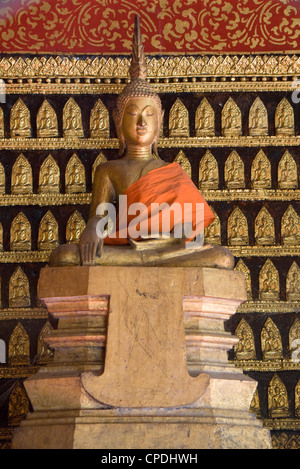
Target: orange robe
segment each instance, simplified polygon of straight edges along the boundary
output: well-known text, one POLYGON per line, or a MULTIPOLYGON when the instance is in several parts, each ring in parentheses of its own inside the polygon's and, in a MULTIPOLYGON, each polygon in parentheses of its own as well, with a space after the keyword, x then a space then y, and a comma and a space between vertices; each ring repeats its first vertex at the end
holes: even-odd
POLYGON ((151 234, 151 226, 157 227, 159 232, 162 232, 163 226, 162 219, 163 215, 163 211, 153 210, 153 204, 161 204, 166 203, 172 207, 172 204, 178 204, 182 208, 178 212, 170 210, 170 229, 172 230, 175 225, 182 225, 187 222, 192 223, 194 233, 192 239, 211 223, 215 218, 214 214, 201 194, 190 178, 178 163, 173 163, 153 170, 143 176, 131 185, 124 194, 127 198, 127 207, 121 204, 119 208, 120 216, 120 220, 117 218, 116 230, 104 240, 104 244, 128 244, 128 239, 130 231, 130 227, 139 231, 142 226, 151 234), (130 206, 135 203, 141 203, 145 205, 146 209, 137 218, 138 212, 130 213, 130 206), (197 204, 203 204, 202 220, 197 215, 197 204))

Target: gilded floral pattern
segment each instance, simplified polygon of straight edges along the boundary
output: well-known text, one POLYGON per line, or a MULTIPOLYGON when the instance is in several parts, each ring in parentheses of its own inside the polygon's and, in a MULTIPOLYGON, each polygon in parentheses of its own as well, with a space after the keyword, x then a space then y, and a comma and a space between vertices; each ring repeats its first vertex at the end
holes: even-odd
POLYGON ((0 35, 3 52, 49 52, 110 53, 114 52, 125 53, 130 51, 135 13, 140 15, 142 32, 148 52, 201 52, 205 51, 226 52, 278 51, 287 50, 300 51, 300 6, 297 0, 120 0, 59 0, 52 2, 45 0, 28 0, 14 1, 2 0, 0 12, 0 35))

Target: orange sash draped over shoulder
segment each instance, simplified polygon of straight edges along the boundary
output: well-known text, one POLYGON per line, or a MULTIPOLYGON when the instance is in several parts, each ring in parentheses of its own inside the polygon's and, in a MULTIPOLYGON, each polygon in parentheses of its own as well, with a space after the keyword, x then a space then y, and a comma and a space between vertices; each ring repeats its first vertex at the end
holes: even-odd
MULTIPOLYGON (((192 239, 213 221, 215 217, 212 211, 199 191, 192 181, 178 163, 173 163, 151 171, 139 179, 130 186, 125 193, 124 203, 119 206, 120 220, 117 216, 116 230, 112 233, 104 240, 105 244, 128 244, 127 238, 129 237, 133 230, 145 230, 151 233, 151 228, 156 227, 159 233, 163 232, 164 226, 162 219, 164 210, 155 210, 154 204, 167 204, 171 207, 170 216, 170 227, 171 231, 177 225, 183 225, 183 223, 192 223, 194 233, 192 239), (203 204, 202 220, 196 212, 197 208, 197 204, 203 204), (141 211, 136 211, 136 203, 145 205, 145 209, 141 211), (172 210, 172 204, 177 208, 177 210, 172 210)), ((130 236, 134 239, 142 239, 139 237, 130 236)))

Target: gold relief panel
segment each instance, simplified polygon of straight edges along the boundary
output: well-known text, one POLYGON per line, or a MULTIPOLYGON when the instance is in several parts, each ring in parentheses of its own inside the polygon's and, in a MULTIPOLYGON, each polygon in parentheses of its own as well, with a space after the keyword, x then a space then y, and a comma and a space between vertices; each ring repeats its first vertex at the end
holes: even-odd
POLYGON ((290 205, 285 212, 282 218, 281 223, 281 243, 285 245, 300 245, 300 218, 294 208, 290 205))
POLYGON ((199 168, 199 189, 217 189, 219 186, 219 172, 217 160, 215 158, 208 149, 200 161, 199 168))
POLYGON ((226 187, 229 189, 241 188, 245 188, 244 164, 241 158, 235 150, 230 153, 225 163, 224 175, 226 187))
POLYGON ((85 168, 78 156, 74 153, 71 157, 66 167, 65 174, 65 190, 67 194, 78 193, 82 193, 86 191, 86 185, 85 168))
POLYGON ((295 414, 296 418, 300 418, 300 380, 299 380, 295 388, 295 414))
POLYGON ((235 270, 243 273, 245 278, 246 283, 247 297, 248 299, 252 299, 252 288, 251 275, 250 271, 242 259, 239 259, 234 269, 235 270))
POLYGON ((0 195, 5 193, 5 171, 3 166, 0 162, 0 195))
POLYGON ((295 135, 294 124, 294 113, 293 108, 286 98, 283 98, 276 108, 275 115, 275 132, 277 136, 295 135))
POLYGON ((12 169, 11 184, 11 190, 12 194, 27 194, 32 193, 32 188, 33 184, 32 179, 32 170, 31 166, 22 153, 16 160, 14 164, 12 169))
POLYGON ((268 390, 268 406, 269 414, 270 418, 281 418, 290 416, 288 397, 287 391, 285 386, 276 373, 272 379, 269 385, 268 390))
MULTIPOLYGON (((268 77, 279 76, 300 75, 300 63, 298 54, 273 54, 269 57, 259 54, 239 55, 204 55, 195 56, 191 55, 158 57, 148 56, 146 59, 149 78, 167 78, 171 76, 193 77, 201 75, 222 77, 227 76, 234 77, 242 75, 246 77, 261 76, 268 77)), ((130 64, 130 59, 126 57, 105 56, 92 58, 88 57, 76 57, 74 65, 74 57, 60 57, 37 55, 35 57, 23 59, 12 56, 4 56, 0 62, 0 76, 11 78, 76 78, 83 76, 93 80, 101 77, 110 79, 114 77, 127 78, 130 64)), ((272 81, 273 87, 281 83, 272 81)), ((230 82, 231 90, 235 83, 230 82)), ((248 84, 243 82, 243 89, 248 84)), ((285 87, 290 84, 284 83, 285 87)))
POLYGON ((241 112, 238 106, 234 100, 230 97, 225 104, 222 111, 221 118, 222 135, 225 137, 238 137, 242 135, 242 121, 241 112))
POLYGON ((255 243, 259 245, 275 245, 275 227, 273 218, 265 206, 260 211, 255 220, 254 225, 255 239, 255 243))
POLYGON ((259 299, 264 300, 279 300, 280 287, 279 280, 279 274, 276 268, 271 260, 267 259, 261 270, 259 274, 259 299))
POLYGON ((250 407, 250 412, 256 414, 257 418, 261 418, 260 402, 259 398, 258 389, 256 389, 251 402, 250 407))
POLYGON ((44 337, 51 335, 53 328, 51 324, 50 324, 48 320, 45 325, 41 331, 38 338, 37 351, 37 358, 38 364, 46 364, 52 361, 54 354, 53 350, 49 349, 44 340, 44 337))
POLYGON ((31 137, 31 129, 30 112, 29 110, 20 97, 14 105, 11 110, 10 119, 10 133, 12 138, 19 137, 28 138, 26 137, 31 137))
POLYGON ((221 227, 220 220, 217 214, 212 206, 210 206, 211 209, 215 217, 214 221, 208 226, 206 227, 204 231, 204 235, 205 243, 208 244, 216 244, 220 245, 221 243, 221 227))
POLYGON ((236 336, 240 339, 238 343, 234 348, 235 356, 238 360, 246 360, 255 359, 256 357, 255 345, 253 332, 251 328, 247 322, 243 318, 237 327, 235 332, 235 336, 236 336))
POLYGON ((38 237, 38 250, 53 250, 58 244, 58 224, 50 210, 47 212, 42 219, 39 226, 38 237))
POLYGON ((63 112, 63 134, 64 138, 80 138, 84 137, 82 121, 82 117, 80 108, 73 98, 70 98, 64 107, 63 112))
POLYGON ((101 151, 98 156, 96 158, 93 164, 92 171, 92 184, 94 181, 95 172, 97 167, 97 166, 103 163, 107 162, 107 160, 103 153, 101 151))
POLYGON ((179 164, 182 168, 188 175, 191 179, 191 175, 192 171, 190 162, 182 150, 180 150, 174 161, 175 162, 179 164))
POLYGON ((9 344, 8 356, 9 360, 9 366, 18 365, 16 366, 28 365, 30 362, 30 346, 29 337, 24 328, 22 324, 19 322, 13 331, 10 337, 9 344))
POLYGON ((265 106, 259 97, 257 97, 251 107, 249 113, 249 136, 257 136, 268 135, 268 117, 267 110, 265 106))
POLYGON ((297 433, 292 434, 286 433, 279 433, 277 432, 271 435, 272 439, 272 445, 273 449, 299 449, 300 445, 300 438, 297 434, 297 433))
POLYGON ((10 249, 13 251, 31 251, 31 227, 30 223, 25 215, 21 211, 14 219, 11 225, 10 234, 10 249))
POLYGON ((270 317, 268 318, 265 323, 262 329, 261 334, 261 347, 264 360, 276 359, 282 357, 283 350, 280 332, 275 324, 270 317))
POLYGON ((58 124, 56 112, 46 99, 45 99, 37 114, 37 137, 40 138, 58 137, 58 124))
POLYGON ((271 188, 272 184, 271 179, 271 165, 268 159, 262 149, 257 154, 252 163, 251 170, 251 186, 256 189, 263 188, 271 188))
POLYGON ((76 210, 70 217, 67 224, 66 231, 66 239, 67 243, 78 243, 80 239, 80 237, 82 233, 85 228, 86 224, 79 212, 76 210))
POLYGON ((283 155, 279 163, 278 168, 278 187, 281 189, 298 189, 298 181, 297 166, 295 161, 288 150, 286 150, 283 155))
POLYGON ((25 307, 30 306, 31 302, 30 297, 29 286, 29 282, 27 277, 21 268, 22 267, 18 267, 12 275, 9 282, 9 306, 13 308, 25 307))
POLYGON ((300 319, 296 318, 293 323, 290 329, 289 334, 289 348, 291 356, 292 359, 292 353, 299 350, 300 340, 300 319))
POLYGON ((195 131, 196 137, 211 137, 215 135, 215 116, 214 111, 212 107, 208 101, 207 98, 203 98, 201 102, 196 111, 195 118, 195 131))
POLYGON ((109 115, 108 111, 100 99, 99 99, 94 106, 91 112, 90 119, 90 138, 109 138, 110 129, 109 126, 109 115))
POLYGON ((59 167, 53 157, 49 154, 41 166, 39 174, 39 193, 58 193, 60 190, 60 172, 59 167))
POLYGON ((23 418, 24 419, 29 412, 29 400, 25 390, 22 386, 18 383, 14 388, 11 393, 9 398, 8 409, 8 424, 11 426, 18 426, 23 418))
MULTIPOLYGON (((288 301, 296 301, 300 300, 300 269, 296 261, 294 261, 291 266, 288 272, 286 280, 286 297, 288 301)), ((300 336, 299 334, 299 338, 300 340, 300 336)))
POLYGON ((179 98, 177 99, 171 108, 169 116, 169 133, 170 137, 189 137, 189 115, 187 109, 179 98))
POLYGON ((239 207, 235 207, 228 219, 227 226, 227 236, 229 245, 238 245, 240 246, 249 244, 248 227, 247 219, 239 207))

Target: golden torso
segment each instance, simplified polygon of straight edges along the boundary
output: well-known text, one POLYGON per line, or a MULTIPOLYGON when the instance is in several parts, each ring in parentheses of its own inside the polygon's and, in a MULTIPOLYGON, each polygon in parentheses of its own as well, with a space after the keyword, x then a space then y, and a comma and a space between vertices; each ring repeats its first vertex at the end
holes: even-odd
POLYGON ((94 216, 98 205, 102 202, 113 202, 117 201, 119 196, 125 193, 129 187, 141 177, 153 170, 168 164, 152 155, 147 158, 133 158, 126 156, 122 159, 120 159, 101 164, 96 170, 93 188, 93 196, 90 211, 90 217, 94 216))

